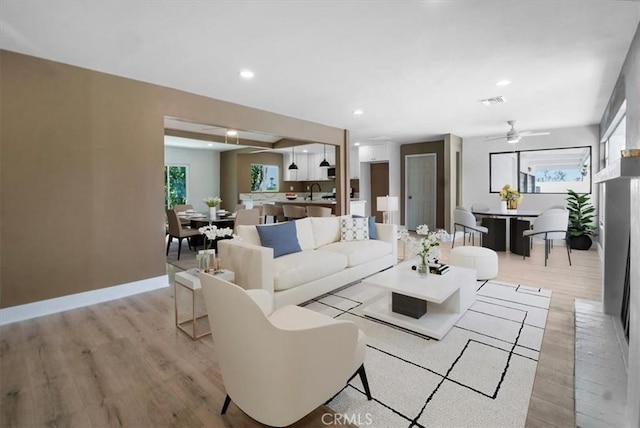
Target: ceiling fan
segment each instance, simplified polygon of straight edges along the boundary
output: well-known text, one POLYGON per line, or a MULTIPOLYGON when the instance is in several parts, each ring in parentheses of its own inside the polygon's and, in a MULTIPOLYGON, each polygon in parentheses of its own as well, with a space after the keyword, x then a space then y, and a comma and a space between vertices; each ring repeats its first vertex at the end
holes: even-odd
POLYGON ((549 135, 551 132, 538 132, 526 131, 520 132, 515 129, 515 120, 506 121, 512 128, 507 132, 506 136, 500 136, 490 137, 486 139, 486 141, 502 139, 506 139, 508 143, 518 143, 521 139, 525 137, 536 136, 549 135))

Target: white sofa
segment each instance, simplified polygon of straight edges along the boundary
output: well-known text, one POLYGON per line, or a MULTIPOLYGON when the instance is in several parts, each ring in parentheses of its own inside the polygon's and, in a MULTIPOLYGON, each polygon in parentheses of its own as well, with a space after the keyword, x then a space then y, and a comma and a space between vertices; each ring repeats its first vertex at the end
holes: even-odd
POLYGON ((235 271, 235 283, 246 289, 264 289, 273 295, 275 309, 288 305, 297 305, 392 266, 397 263, 397 225, 376 224, 377 240, 341 241, 341 217, 315 217, 296 220, 296 235, 302 251, 274 258, 272 248, 261 246, 261 241, 255 226, 238 226, 237 232, 239 239, 218 241, 218 252, 222 262, 222 267, 235 271))

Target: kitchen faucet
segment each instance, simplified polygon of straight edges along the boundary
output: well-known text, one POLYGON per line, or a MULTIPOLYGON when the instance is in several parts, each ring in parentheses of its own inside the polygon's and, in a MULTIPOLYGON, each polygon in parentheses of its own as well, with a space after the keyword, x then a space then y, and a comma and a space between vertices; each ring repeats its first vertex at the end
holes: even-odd
POLYGON ((321 187, 319 183, 315 182, 310 185, 310 200, 313 201, 313 190, 314 186, 316 186, 318 187, 318 191, 321 191, 321 187))

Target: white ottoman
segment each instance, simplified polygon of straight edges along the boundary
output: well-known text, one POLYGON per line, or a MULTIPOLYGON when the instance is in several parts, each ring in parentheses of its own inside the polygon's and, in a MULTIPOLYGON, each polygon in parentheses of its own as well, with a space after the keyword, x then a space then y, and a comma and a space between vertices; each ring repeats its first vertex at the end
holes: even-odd
POLYGON ((461 246, 453 249, 450 254, 449 263, 450 265, 475 269, 476 271, 476 279, 481 280, 491 279, 496 277, 498 273, 498 258, 496 252, 488 248, 473 246, 461 246))

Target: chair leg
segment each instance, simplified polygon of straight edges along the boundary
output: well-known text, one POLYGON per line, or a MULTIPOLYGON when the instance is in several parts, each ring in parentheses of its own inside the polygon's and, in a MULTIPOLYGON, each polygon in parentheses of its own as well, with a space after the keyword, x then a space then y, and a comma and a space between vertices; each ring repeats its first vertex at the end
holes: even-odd
POLYGON ((547 262, 549 249, 549 241, 545 239, 545 261, 545 267, 547 266, 547 262))
POLYGON ((225 414, 231 401, 231 400, 228 394, 227 394, 225 399, 221 413, 221 415, 225 414))
POLYGON ((178 238, 179 240, 179 244, 177 260, 180 260, 181 250, 182 240, 185 238, 178 238))
POLYGON ((366 396, 369 401, 373 399, 371 395, 367 378, 365 369, 364 364, 362 364, 358 371, 359 377, 360 375, 361 382, 364 388, 366 396))
POLYGON ((173 237, 174 236, 170 235, 169 234, 168 239, 166 251, 166 255, 168 256, 169 251, 170 247, 173 237))
POLYGON ((567 253, 570 266, 572 266, 572 264, 570 256, 571 251, 569 241, 567 238, 565 244, 566 245, 567 253))

